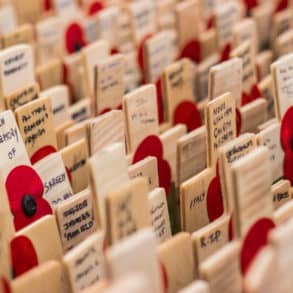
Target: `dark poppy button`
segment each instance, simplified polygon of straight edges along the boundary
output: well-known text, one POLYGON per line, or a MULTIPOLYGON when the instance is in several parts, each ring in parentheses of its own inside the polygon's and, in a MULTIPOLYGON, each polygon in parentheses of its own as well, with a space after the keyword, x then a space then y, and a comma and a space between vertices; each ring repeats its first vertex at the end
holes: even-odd
POLYGON ((79 52, 80 51, 82 47, 80 43, 78 43, 78 42, 74 44, 74 50, 75 52, 79 52))
POLYGON ((37 205, 35 200, 33 196, 27 194, 26 196, 25 194, 22 200, 22 207, 25 214, 29 217, 31 217, 36 213, 37 209, 37 205))

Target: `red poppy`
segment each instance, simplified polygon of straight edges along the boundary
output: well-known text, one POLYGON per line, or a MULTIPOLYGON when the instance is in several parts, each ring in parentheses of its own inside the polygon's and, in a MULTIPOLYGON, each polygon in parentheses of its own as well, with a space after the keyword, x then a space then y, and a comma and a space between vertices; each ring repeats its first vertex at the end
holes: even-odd
POLYGON ((258 0, 244 0, 244 3, 246 7, 246 10, 250 10, 254 8, 259 5, 258 0))
POLYGON ((207 199, 207 209, 208 215, 210 222, 211 222, 219 218, 223 214, 224 210, 223 198, 222 194, 220 180, 220 178, 217 174, 212 180, 209 185, 207 196, 206 201, 207 199))
POLYGON ((231 44, 229 43, 227 44, 223 47, 223 48, 221 52, 221 56, 220 61, 221 62, 227 61, 230 57, 231 48, 231 44))
POLYGON ((202 124, 201 116, 199 111, 195 103, 191 101, 187 100, 186 100, 177 105, 177 106, 174 112, 173 119, 173 124, 175 125, 181 123, 186 125, 189 131, 193 130, 201 126, 202 124))
POLYGON ((182 49, 180 54, 179 59, 186 58, 188 58, 193 61, 198 63, 199 62, 201 61, 201 46, 199 41, 197 40, 191 40, 193 41, 189 41, 182 49))
POLYGON ((113 55, 120 53, 119 52, 118 48, 114 47, 110 49, 112 50, 111 51, 110 54, 113 55))
POLYGON ((214 27, 215 23, 215 16, 213 15, 212 14, 206 22, 206 29, 208 30, 214 27))
POLYGON ((160 124, 164 122, 164 111, 163 100, 162 85, 161 78, 159 78, 156 83, 155 86, 156 86, 157 98, 158 118, 160 124))
POLYGON ((168 292, 169 285, 168 284, 168 277, 166 269, 164 264, 160 261, 159 263, 160 267, 162 280, 163 286, 163 292, 166 293, 168 292))
POLYGON ((16 231, 17 231, 27 226, 33 222, 46 215, 52 214, 52 210, 49 204, 43 197, 43 184, 38 174, 33 168, 29 166, 22 165, 15 168, 11 171, 7 177, 5 184, 11 211, 14 216, 14 224, 16 231))
POLYGON ((242 98, 241 105, 243 106, 251 102, 252 102, 257 99, 262 97, 262 93, 259 89, 257 84, 255 84, 251 89, 250 93, 242 92, 242 98))
POLYGON ((44 10, 45 11, 50 11, 52 8, 52 4, 51 0, 44 0, 43 4, 44 10))
POLYGON ((276 5, 275 13, 277 13, 286 9, 289 7, 289 1, 287 0, 280 0, 277 6, 276 5))
POLYGON ((171 182, 171 169, 168 162, 167 161, 163 159, 163 146, 161 140, 155 135, 151 135, 147 137, 146 137, 140 144, 135 152, 133 159, 133 163, 135 163, 139 161, 144 159, 149 156, 153 156, 157 158, 158 168, 159 182, 159 186, 165 189, 166 193, 166 195, 169 195, 170 188, 171 182))
POLYGON ((217 161, 216 168, 216 175, 211 181, 208 188, 206 201, 207 205, 207 210, 209 221, 212 222, 222 216, 224 209, 223 197, 221 188, 220 177, 219 168, 219 164, 217 161))
POLYGON ((263 247, 267 245, 268 241, 268 236, 271 230, 275 228, 275 224, 271 219, 267 218, 262 218, 257 221, 249 230, 246 234, 242 244, 240 259, 241 263, 241 271, 244 276, 250 265, 256 256, 263 247))
POLYGON ((102 2, 100 1, 92 1, 92 2, 89 6, 87 14, 89 15, 87 16, 92 16, 96 14, 103 9, 104 9, 104 6, 102 2))
MULTIPOLYGON (((105 114, 106 113, 111 111, 114 110, 110 108, 106 108, 100 112, 99 115, 105 114)), ((122 110, 122 104, 121 104, 115 109, 119 110, 122 110)))
POLYGON ((284 157, 283 169, 284 173, 284 178, 290 180, 292 186, 293 182, 293 128, 292 124, 293 118, 293 106, 291 106, 286 112, 282 120, 280 133, 281 139, 282 148, 283 148, 285 156, 284 157))
POLYGON ((57 152, 56 148, 48 145, 49 146, 45 146, 39 149, 32 155, 30 159, 32 165, 33 164, 34 164, 47 156, 53 153, 57 152))
POLYGON ((72 185, 72 177, 70 171, 68 167, 65 167, 66 173, 69 180, 72 185))
POLYGON ((281 136, 281 141, 282 147, 286 153, 290 151, 291 152, 292 152, 293 146, 293 126, 292 122, 293 120, 293 106, 291 106, 286 112, 282 119, 280 134, 281 136))
POLYGON ((2 285, 2 289, 4 293, 11 293, 10 284, 9 286, 9 281, 4 277, 1 278, 2 285))
POLYGON ((147 40, 152 37, 152 34, 149 34, 145 36, 141 41, 137 48, 137 63, 142 72, 144 72, 144 58, 143 51, 144 45, 147 40))
POLYGON ((17 277, 37 266, 38 266, 38 259, 37 254, 33 245, 33 244, 29 238, 23 235, 22 235, 14 237, 10 243, 11 257, 11 258, 13 270, 15 277, 17 277))
POLYGON ((290 181, 290 182, 292 186, 293 180, 293 156, 292 152, 287 152, 284 157, 283 166, 284 178, 290 181))
POLYGON ((84 31, 82 27, 79 23, 75 22, 73 22, 67 26, 65 33, 65 40, 66 50, 68 54, 69 54, 80 51, 83 47, 87 44, 84 31))

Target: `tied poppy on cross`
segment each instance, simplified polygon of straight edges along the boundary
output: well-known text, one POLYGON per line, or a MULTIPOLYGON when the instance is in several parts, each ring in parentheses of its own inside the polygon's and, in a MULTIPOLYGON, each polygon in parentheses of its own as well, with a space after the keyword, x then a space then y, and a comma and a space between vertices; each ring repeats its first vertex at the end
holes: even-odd
POLYGON ((207 210, 209 221, 212 222, 219 218, 224 212, 224 208, 223 197, 221 189, 220 178, 219 169, 219 165, 217 161, 216 170, 216 175, 211 181, 208 188, 206 201, 207 203, 207 210))
POLYGON ((93 16, 97 14, 97 13, 103 9, 104 9, 104 6, 102 2, 100 1, 92 1, 89 6, 87 11, 87 15, 89 16, 93 16))
POLYGON ((282 119, 281 126, 280 137, 281 135, 281 144, 284 151, 284 159, 283 164, 284 178, 290 181, 292 186, 293 182, 293 123, 292 125, 293 117, 293 106, 291 106, 286 112, 282 119))
POLYGON ((5 184, 9 202, 11 211, 14 217, 14 224, 16 231, 17 231, 25 227, 44 216, 50 214, 52 214, 52 210, 49 204, 43 197, 43 184, 38 174, 32 167, 24 165, 20 165, 13 169, 8 175, 5 184))
POLYGON ((201 46, 199 41, 197 40, 193 40, 186 43, 183 47, 180 54, 179 59, 186 58, 188 58, 193 61, 197 63, 199 63, 201 60, 201 46))
POLYGON ((243 106, 247 104, 256 100, 257 99, 262 97, 262 94, 260 90, 259 89, 257 84, 255 84, 251 89, 250 93, 246 93, 245 91, 242 92, 242 96, 241 105, 243 106))
MULTIPOLYGON (((289 4, 289 1, 287 0, 282 0, 278 1, 274 10, 274 13, 277 13, 284 10, 288 8, 289 4)), ((247 11, 249 11, 254 8, 255 8, 261 4, 259 0, 244 0, 244 3, 247 11)))
POLYGON ((87 45, 87 44, 83 27, 78 23, 76 22, 71 22, 67 27, 65 31, 65 45, 66 51, 69 55, 70 54, 80 51, 83 47, 87 45))
POLYGON ((31 164, 34 164, 47 156, 53 153, 57 152, 56 148, 52 146, 48 145, 43 147, 42 147, 35 152, 30 158, 31 164))
POLYGON ((222 48, 221 52, 220 63, 226 61, 230 58, 230 53, 232 48, 230 43, 228 43, 222 48))
POLYGON ((23 235, 19 235, 12 239, 11 243, 10 244, 11 256, 13 272, 15 276, 16 277, 17 277, 23 274, 38 265, 38 257, 32 242, 29 238, 23 235))
MULTIPOLYGON (((211 181, 208 188, 207 197, 207 210, 209 221, 212 222, 219 218, 224 212, 223 194, 222 194, 220 177, 219 168, 219 162, 217 162, 216 167, 216 175, 211 181)), ((242 120, 241 119, 241 114, 238 108, 236 108, 236 132, 238 137, 240 134, 242 120)), ((231 217, 229 225, 229 231, 230 239, 232 239, 232 217, 231 217)))
POLYGON ((158 169, 159 181, 159 186, 165 189, 167 195, 169 194, 171 182, 171 169, 168 162, 167 161, 163 159, 163 146, 161 140, 155 135, 150 135, 143 140, 137 148, 133 158, 133 163, 139 162, 139 161, 144 159, 149 156, 153 156, 157 158, 158 169))
POLYGON ((242 274, 245 275, 254 259, 259 252, 264 247, 268 244, 268 237, 270 232, 275 228, 275 224, 271 219, 267 218, 261 218, 250 228, 246 234, 242 244, 240 256, 241 270, 242 274))
POLYGON ((202 121, 200 112, 195 103, 191 101, 187 100, 185 100, 178 104, 174 112, 173 117, 173 125, 176 125, 181 123, 186 125, 186 126, 189 132, 201 126, 202 125, 202 121))

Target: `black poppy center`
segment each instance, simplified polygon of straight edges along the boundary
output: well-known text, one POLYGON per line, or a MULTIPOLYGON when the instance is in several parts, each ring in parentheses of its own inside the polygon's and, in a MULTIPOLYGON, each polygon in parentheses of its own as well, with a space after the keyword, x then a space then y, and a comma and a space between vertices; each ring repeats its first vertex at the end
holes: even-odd
POLYGON ((74 45, 74 50, 75 52, 79 52, 81 50, 82 46, 79 42, 76 42, 74 45))
POLYGON ((31 217, 36 214, 37 209, 37 205, 35 200, 34 197, 28 194, 25 194, 22 200, 22 207, 25 214, 26 215, 29 217, 31 217))

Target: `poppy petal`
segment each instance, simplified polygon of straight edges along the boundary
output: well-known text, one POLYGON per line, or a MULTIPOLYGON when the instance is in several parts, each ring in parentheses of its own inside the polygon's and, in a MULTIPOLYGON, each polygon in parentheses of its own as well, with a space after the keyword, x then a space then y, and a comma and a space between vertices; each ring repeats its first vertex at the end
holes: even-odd
POLYGON ((158 116, 159 122, 160 124, 164 122, 164 113, 163 100, 162 87, 162 83, 160 78, 159 78, 156 83, 155 86, 156 84, 157 100, 158 116))
POLYGON ((167 196, 169 195, 171 184, 171 178, 172 174, 171 173, 171 169, 169 164, 166 160, 159 158, 157 158, 158 168, 159 181, 159 185, 160 187, 165 189, 166 195, 167 196))
POLYGON ((214 27, 215 22, 215 18, 213 14, 212 16, 209 16, 211 17, 207 20, 206 25, 206 29, 208 30, 214 27))
POLYGON ((262 248, 267 245, 269 232, 275 228, 275 224, 271 219, 267 218, 262 218, 255 223, 249 230, 244 238, 241 250, 241 269, 243 276, 248 271, 249 266, 255 257, 262 248))
POLYGON ((43 4, 44 6, 43 5, 44 11, 50 11, 52 9, 52 5, 51 0, 44 0, 43 4))
POLYGON ((286 179, 290 181, 292 187, 293 183, 293 154, 290 150, 289 152, 285 153, 285 155, 283 163, 284 179, 286 179))
POLYGON ((228 225, 228 229, 229 241, 232 241, 234 238, 234 229, 233 218, 233 214, 231 214, 228 225))
POLYGON ((69 169, 67 168, 69 167, 65 167, 66 173, 68 178, 70 182, 71 184, 72 182, 72 177, 69 169))
POLYGON ((253 101, 257 99, 262 97, 262 93, 259 89, 257 84, 256 84, 252 87, 250 95, 250 100, 253 101))
POLYGON ((112 48, 110 54, 113 55, 120 53, 119 52, 119 50, 115 47, 116 48, 112 48))
POLYGON ((163 146, 161 141, 158 136, 154 135, 150 135, 143 140, 137 148, 133 158, 133 163, 135 163, 149 156, 153 156, 157 158, 163 158, 163 146))
POLYGON ((140 68, 143 73, 144 69, 144 45, 147 39, 151 38, 152 34, 149 34, 145 36, 142 40, 138 46, 137 53, 137 61, 140 68))
POLYGON ((54 146, 47 145, 37 150, 31 157, 31 163, 34 164, 47 156, 58 151, 56 149, 54 146))
POLYGON ((2 284, 2 288, 4 293, 11 293, 10 285, 9 284, 8 280, 4 277, 1 278, 2 284))
POLYGON ((167 271, 165 265, 161 262, 159 262, 161 273, 162 280, 163 284, 163 291, 164 293, 168 292, 168 286, 169 288, 168 282, 168 278, 167 271))
POLYGON ((16 237, 12 240, 10 244, 11 254, 11 258, 14 271, 14 272, 17 278, 19 276, 38 265, 38 258, 32 242, 31 241, 28 237, 21 235, 16 237))
POLYGON ((282 119, 280 135, 281 136, 281 140, 282 146, 285 152, 292 151, 293 135, 293 127, 292 123, 293 119, 293 106, 291 106, 286 112, 282 119))
POLYGON ((222 215, 224 211, 223 198, 221 189, 220 180, 219 176, 215 176, 210 183, 208 189, 206 201, 207 205, 207 209, 209 221, 211 222, 217 219, 222 215))
POLYGON ((289 1, 287 0, 280 0, 275 10, 275 13, 277 13, 281 11, 286 9, 289 5, 289 1))
POLYGON ((14 213, 19 212, 21 209, 22 200, 23 196, 27 194, 32 196, 36 199, 42 197, 43 193, 43 185, 42 181, 37 173, 33 168, 29 166, 22 165, 15 168, 11 171, 7 177, 5 185, 10 205, 11 211, 14 213))
POLYGON ((198 40, 194 40, 189 42, 182 48, 180 56, 179 58, 188 58, 195 62, 200 62, 201 60, 201 49, 200 44, 198 40))
POLYGON ((236 128, 237 136, 239 136, 241 131, 242 121, 242 119, 240 111, 237 107, 236 110, 236 128))
POLYGON ((257 5, 258 7, 258 0, 246 0, 244 1, 245 3, 246 9, 249 10, 250 10, 256 7, 257 5))
POLYGON ((92 16, 96 14, 104 8, 104 5, 99 1, 93 1, 89 7, 88 11, 87 15, 88 13, 88 16, 92 16))
POLYGON ((48 202, 44 199, 38 199, 40 200, 36 200, 37 207, 37 211, 36 212, 33 216, 29 217, 21 210, 17 212, 14 216, 14 222, 15 230, 18 231, 36 221, 46 215, 49 215, 53 213, 51 208, 48 202))
POLYGON ((242 95, 241 102, 241 106, 247 105, 247 104, 251 102, 250 97, 250 95, 249 95, 245 92, 243 90, 242 95))
POLYGON ((226 44, 222 50, 221 55, 220 62, 223 62, 228 60, 230 56, 231 48, 231 44, 229 43, 227 44, 226 44))
POLYGON ((202 124, 201 116, 199 111, 195 103, 186 100, 186 101, 181 102, 176 108, 174 113, 173 120, 174 125, 181 123, 186 125, 189 131, 193 130, 201 126, 202 124))

